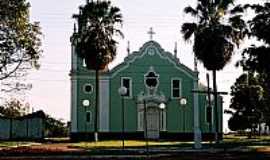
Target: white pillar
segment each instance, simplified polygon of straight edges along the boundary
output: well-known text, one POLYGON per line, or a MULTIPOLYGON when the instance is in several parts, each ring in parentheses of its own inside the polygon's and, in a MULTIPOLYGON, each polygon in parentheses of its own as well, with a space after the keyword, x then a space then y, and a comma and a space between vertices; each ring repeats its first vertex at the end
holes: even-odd
POLYGON ((109 79, 101 76, 99 84, 100 88, 99 97, 99 131, 104 132, 108 132, 109 130, 109 113, 110 107, 109 109, 110 92, 109 79))
POLYGON ((71 68, 72 66, 71 71, 70 77, 71 79, 71 99, 70 97, 71 101, 71 132, 76 132, 78 131, 78 127, 77 122, 78 124, 77 117, 77 98, 77 77, 74 72, 75 71, 77 70, 77 57, 74 44, 72 41, 71 52, 71 68))
MULTIPOLYGON (((198 93, 194 92, 193 94, 193 98, 194 102, 193 101, 194 107, 194 116, 193 114, 194 118, 194 148, 196 149, 200 149, 202 147, 201 142, 201 132, 200 125, 199 110, 198 97, 198 93)), ((198 79, 194 80, 194 89, 195 91, 198 90, 198 79)))

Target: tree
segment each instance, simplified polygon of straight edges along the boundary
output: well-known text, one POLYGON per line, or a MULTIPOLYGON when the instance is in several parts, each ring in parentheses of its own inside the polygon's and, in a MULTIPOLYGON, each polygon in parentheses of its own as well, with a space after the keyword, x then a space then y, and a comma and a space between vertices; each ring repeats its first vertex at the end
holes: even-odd
POLYGON ((41 52, 40 48, 41 44, 40 34, 41 35, 39 24, 38 22, 30 23, 29 12, 30 4, 25 0, 1 0, 0 3, 0 65, 0 80, 7 79, 13 77, 19 77, 24 75, 25 71, 33 67, 39 67, 38 60, 40 56, 41 52))
POLYGON ((265 106, 263 111, 265 122, 266 120, 267 125, 270 125, 270 108, 268 107, 270 103, 270 69, 268 60, 270 57, 270 30, 269 32, 270 24, 270 2, 268 2, 252 5, 247 4, 241 7, 245 9, 250 9, 255 12, 254 16, 250 18, 248 22, 249 32, 250 38, 257 39, 259 43, 253 44, 248 47, 244 50, 242 54, 242 58, 238 64, 246 71, 254 73, 259 75, 260 84, 264 91, 264 102, 265 106))
POLYGON ((25 115, 29 111, 29 107, 31 107, 27 104, 28 103, 24 104, 19 100, 15 98, 14 98, 10 99, 11 100, 5 102, 1 107, 0 105, 0 114, 3 116, 10 118, 14 118, 19 117, 25 115))
MULTIPOLYGON (((250 34, 252 38, 256 38, 261 43, 258 45, 253 44, 249 47, 244 50, 242 54, 242 59, 239 64, 243 67, 243 69, 260 75, 261 83, 264 90, 265 98, 265 103, 269 105, 270 103, 270 66, 268 61, 270 58, 270 3, 266 1, 266 3, 254 5, 245 5, 245 8, 251 9, 255 11, 255 16, 251 18, 248 22, 250 30, 250 34)), ((266 113, 270 112, 269 108, 266 113)), ((270 119, 269 115, 267 116, 270 119)))
POLYGON ((88 0, 86 5, 80 7, 80 13, 73 17, 77 19, 78 27, 78 33, 74 33, 74 37, 76 42, 76 49, 77 53, 81 58, 85 60, 86 66, 89 70, 95 70, 96 82, 96 92, 95 123, 95 141, 99 140, 98 139, 98 125, 99 93, 99 70, 103 70, 107 68, 108 63, 109 63, 115 58, 116 54, 116 49, 117 41, 115 40, 115 36, 121 36, 123 35, 119 28, 122 24, 122 16, 118 7, 112 6, 110 1, 93 1, 89 2, 88 0))
MULTIPOLYGON (((212 71, 213 75, 214 104, 215 108, 215 119, 218 119, 217 114, 217 97, 216 74, 216 70, 222 70, 225 65, 229 62, 232 56, 235 46, 239 46, 242 39, 244 38, 246 30, 246 25, 244 19, 243 21, 241 13, 244 12, 236 6, 235 8, 230 10, 229 7, 233 5, 233 0, 199 0, 196 9, 189 6, 184 9, 184 12, 194 17, 198 18, 198 22, 184 23, 182 27, 181 31, 185 40, 189 40, 194 35, 194 41, 193 50, 198 60, 202 62, 205 68, 212 71), (229 16, 228 20, 225 18, 229 16)), ((215 138, 218 143, 218 121, 216 121, 216 131, 215 138)))
POLYGON ((230 108, 236 111, 232 114, 231 120, 230 118, 229 123, 229 128, 232 130, 242 130, 250 128, 250 129, 254 128, 255 124, 260 124, 262 121, 263 116, 263 111, 265 107, 264 102, 263 104, 264 99, 263 94, 264 96, 263 89, 260 84, 259 77, 258 75, 255 75, 251 73, 247 73, 249 74, 243 74, 237 79, 235 83, 231 88, 231 96, 232 96, 230 108), (244 122, 244 124, 240 125, 241 123, 239 122, 244 122))
POLYGON ((47 114, 45 116, 45 130, 47 134, 48 137, 66 137, 68 134, 68 130, 67 126, 65 122, 62 122, 64 121, 60 119, 56 119, 47 114))
POLYGON ((235 131, 243 131, 249 128, 251 128, 251 125, 247 118, 247 116, 240 115, 242 114, 239 112, 235 112, 229 120, 228 122, 228 126, 230 130, 235 131))

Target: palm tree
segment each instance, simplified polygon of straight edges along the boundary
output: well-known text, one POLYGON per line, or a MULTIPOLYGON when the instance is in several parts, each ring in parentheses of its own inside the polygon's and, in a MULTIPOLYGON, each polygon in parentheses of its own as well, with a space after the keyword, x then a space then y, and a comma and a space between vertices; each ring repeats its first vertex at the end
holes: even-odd
POLYGON ((205 68, 212 71, 213 75, 213 85, 215 101, 214 102, 215 110, 216 128, 215 139, 218 143, 218 132, 217 99, 216 72, 218 70, 222 70, 225 65, 229 62, 232 56, 235 46, 239 46, 240 42, 244 37, 246 30, 246 26, 245 21, 242 20, 242 16, 241 14, 243 11, 240 6, 236 6, 233 10, 229 10, 230 5, 233 5, 234 0, 199 0, 195 9, 189 6, 184 9, 185 13, 197 18, 198 22, 196 23, 184 23, 182 26, 181 31, 185 40, 190 40, 193 35, 194 37, 194 41, 193 50, 198 60, 202 62, 205 68), (229 13, 230 15, 228 19, 226 18, 229 13))
POLYGON ((106 69, 108 64, 114 59, 116 55, 116 51, 117 41, 115 40, 115 36, 119 36, 124 37, 120 29, 119 29, 122 25, 122 15, 119 8, 112 6, 110 1, 90 1, 92 2, 87 1, 86 5, 79 8, 80 11, 78 15, 74 15, 74 18, 76 18, 78 23, 78 33, 76 33, 77 46, 76 50, 78 55, 86 61, 86 67, 90 70, 95 70, 96 82, 96 94, 95 123, 95 141, 98 141, 98 120, 99 98, 99 71, 106 69))

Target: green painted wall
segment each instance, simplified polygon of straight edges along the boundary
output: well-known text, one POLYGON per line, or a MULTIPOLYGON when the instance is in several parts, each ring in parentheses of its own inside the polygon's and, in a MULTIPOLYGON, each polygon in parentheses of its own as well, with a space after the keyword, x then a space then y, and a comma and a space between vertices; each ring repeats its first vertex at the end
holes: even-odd
POLYGON ((95 80, 93 79, 87 79, 83 78, 85 79, 80 79, 79 83, 78 92, 77 94, 79 95, 78 100, 78 123, 80 131, 81 132, 85 132, 94 131, 94 125, 95 107, 95 80), (86 93, 84 90, 84 85, 89 83, 93 85, 93 92, 91 93, 86 93), (86 122, 86 113, 87 111, 91 111, 92 115, 92 120, 89 124, 89 122, 86 122), (88 100, 90 101, 90 105, 88 106, 83 106, 83 100, 88 100))
MULTIPOLYGON (((182 106, 181 108, 178 99, 172 99, 168 101, 167 108, 167 131, 174 132, 182 132, 184 128, 183 121, 183 114, 185 114, 185 123, 186 121, 185 130, 187 132, 192 132, 193 126, 193 120, 192 116, 193 112, 192 105, 193 107, 193 96, 190 89, 193 89, 193 79, 177 69, 175 67, 170 61, 166 59, 162 59, 159 54, 156 53, 155 55, 146 54, 142 57, 136 59, 136 60, 129 64, 129 67, 122 71, 118 73, 111 80, 111 94, 114 97, 111 101, 111 115, 119 115, 117 116, 111 117, 111 131, 121 131, 121 117, 120 113, 121 109, 120 97, 115 94, 120 86, 120 81, 121 77, 129 77, 132 79, 132 83, 133 99, 127 99, 125 100, 128 105, 128 109, 126 113, 128 117, 126 123, 129 131, 137 131, 137 114, 136 97, 140 92, 145 90, 144 80, 144 76, 149 70, 151 65, 159 76, 159 85, 158 90, 163 92, 166 97, 169 98, 171 97, 171 78, 177 78, 181 79, 182 85, 182 95, 188 99, 188 103, 183 112, 182 106)), ((116 74, 114 72, 113 71, 112 75, 116 74)))
MULTIPOLYGON (((137 131, 137 106, 136 101, 137 96, 141 91, 145 91, 144 76, 149 70, 151 65, 159 76, 159 84, 158 91, 162 91, 168 100, 166 106, 167 116, 167 122, 166 124, 168 132, 184 132, 188 133, 193 132, 193 107, 194 103, 192 90, 197 77, 197 73, 192 71, 183 65, 179 63, 177 59, 170 53, 164 51, 156 42, 151 41, 144 44, 144 45, 139 52, 135 52, 128 56, 123 63, 117 66, 110 71, 105 73, 101 73, 101 80, 104 76, 109 77, 110 83, 108 90, 110 94, 109 105, 109 132, 120 132, 122 128, 121 102, 121 98, 118 93, 121 81, 121 77, 128 77, 132 79, 132 98, 124 98, 125 110, 125 130, 128 132, 133 132, 137 131), (188 102, 185 107, 180 106, 179 99, 171 99, 171 78, 177 78, 181 79, 182 85, 182 96, 186 98, 188 102), (156 53, 153 55, 146 54, 149 48, 154 48, 156 53), (176 66, 179 67, 177 70, 176 66)), ((81 59, 77 61, 79 68, 73 76, 77 76, 77 132, 94 132, 95 104, 95 77, 94 71, 90 72, 84 67, 81 59), (84 92, 83 87, 87 83, 91 83, 93 86, 93 92, 89 94, 84 92), (92 119, 91 123, 86 123, 86 111, 92 111, 92 119), (90 99, 90 106, 84 107, 81 102, 85 99, 90 99)), ((200 121, 202 132, 209 132, 208 126, 205 115, 206 100, 205 95, 199 95, 200 121)), ((220 107, 219 108, 220 125, 222 125, 222 108, 220 107)), ((220 98, 219 102, 219 106, 221 106, 221 100, 220 98)))

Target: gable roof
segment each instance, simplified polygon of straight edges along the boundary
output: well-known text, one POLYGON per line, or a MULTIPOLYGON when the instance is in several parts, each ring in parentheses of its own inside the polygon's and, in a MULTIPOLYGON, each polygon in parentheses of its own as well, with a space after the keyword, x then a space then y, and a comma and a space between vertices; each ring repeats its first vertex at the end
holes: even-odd
POLYGON ((139 58, 141 58, 147 54, 147 50, 150 48, 151 48, 155 49, 160 57, 161 58, 168 61, 177 69, 181 71, 193 79, 198 79, 198 72, 192 70, 180 62, 178 58, 176 57, 171 53, 164 50, 160 45, 160 44, 155 41, 152 40, 145 43, 144 44, 139 50, 139 51, 132 52, 131 54, 126 57, 125 56, 124 62, 123 62, 115 67, 110 71, 111 77, 112 77, 116 76, 119 72, 124 70, 129 67, 129 65, 139 58))

